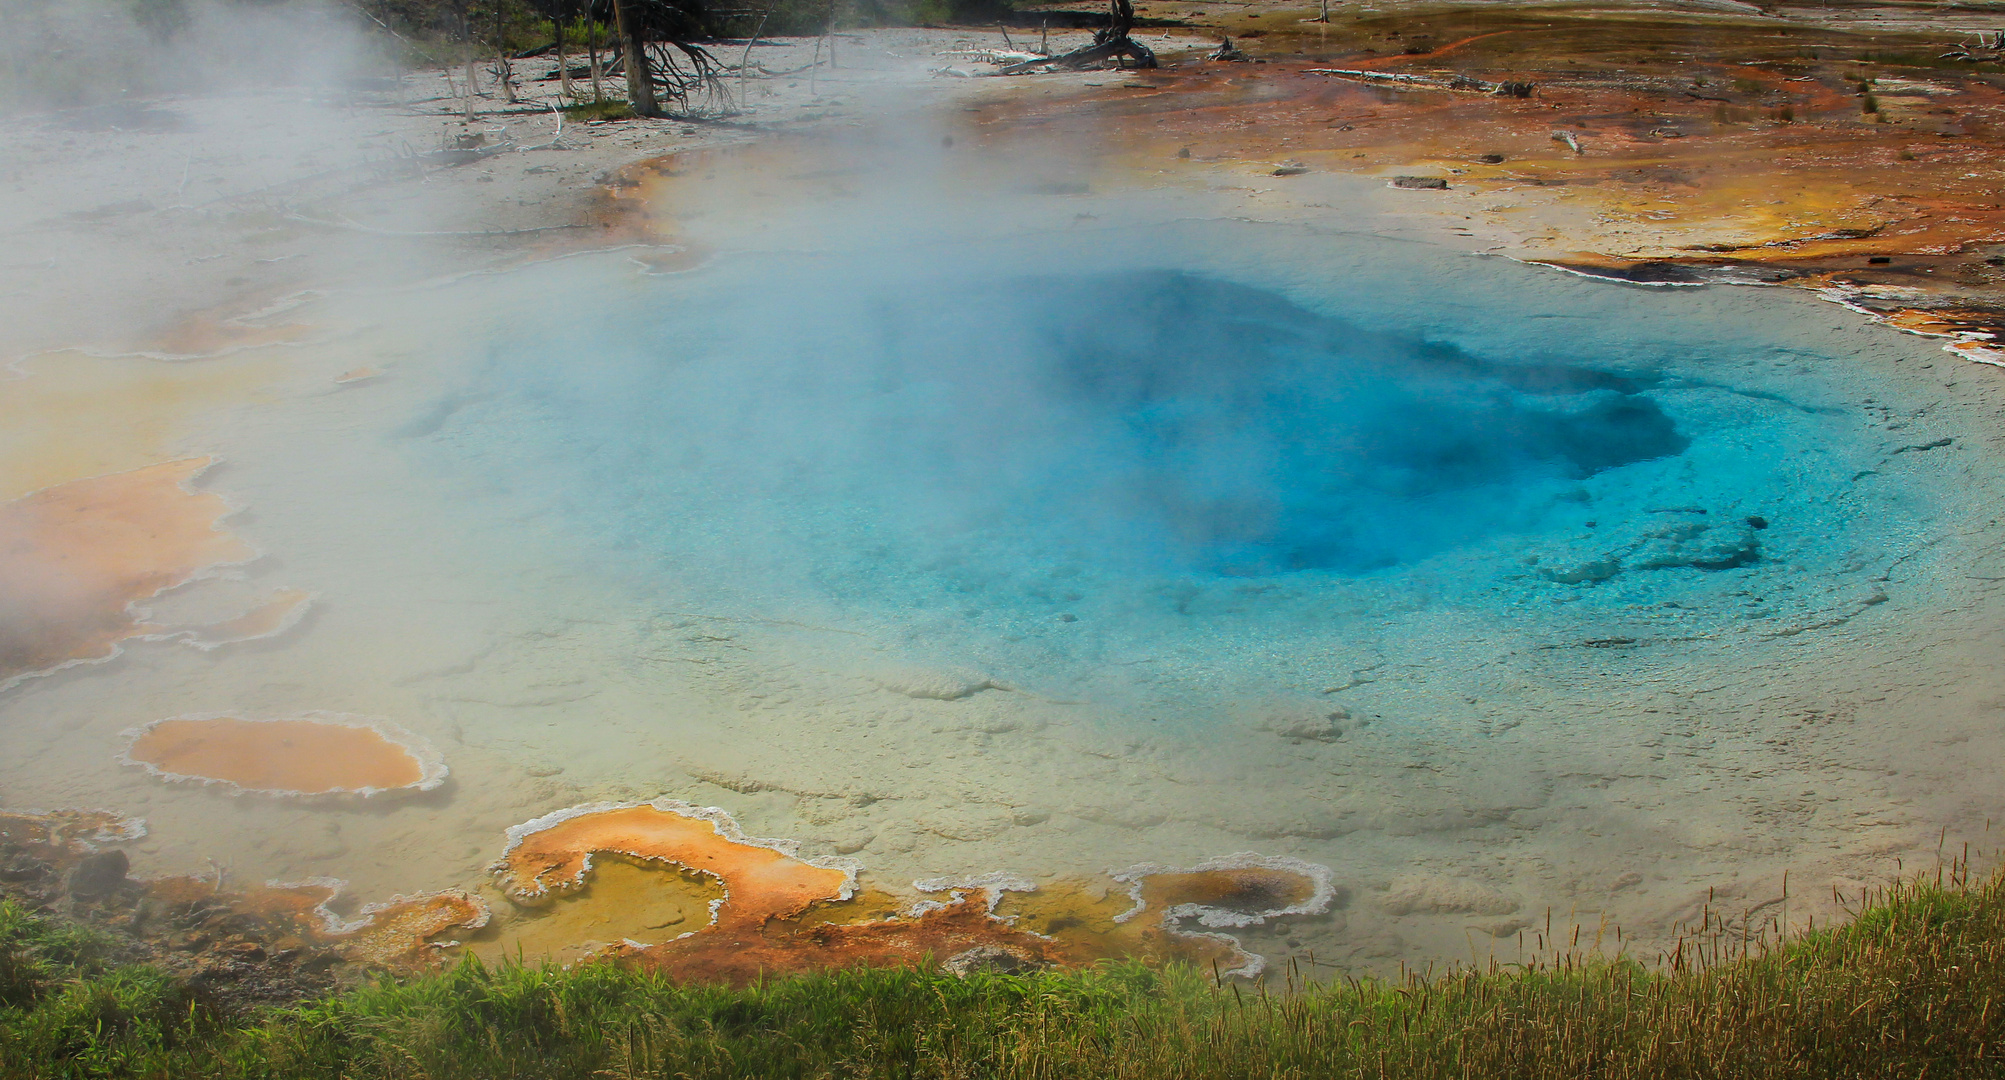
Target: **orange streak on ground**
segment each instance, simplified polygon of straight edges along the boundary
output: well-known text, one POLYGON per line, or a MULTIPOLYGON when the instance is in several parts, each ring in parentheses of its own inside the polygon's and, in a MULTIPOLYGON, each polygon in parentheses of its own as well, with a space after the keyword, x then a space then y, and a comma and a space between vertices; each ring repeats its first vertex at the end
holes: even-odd
POLYGON ((426 778, 423 763, 410 751, 368 727, 300 719, 250 721, 229 717, 166 719, 147 728, 133 741, 127 756, 170 777, 226 782, 246 791, 308 795, 398 789, 417 785, 426 778))
MULTIPOLYGON (((731 838, 737 827, 719 812, 676 804, 584 808, 511 831, 511 846, 493 868, 505 892, 532 903, 556 893, 591 889, 597 874, 590 856, 612 854, 641 863, 666 863, 722 882, 725 894, 713 924, 656 945, 621 943, 608 952, 682 978, 743 983, 766 973, 858 965, 910 965, 929 955, 944 958, 979 946, 998 947, 1027 965, 1040 966, 1068 959, 1063 946, 1016 929, 989 914, 984 890, 916 917, 876 918, 862 922, 833 922, 854 910, 882 916, 880 898, 852 899, 852 879, 848 871, 816 866, 755 840, 731 838)), ((663 900, 686 906, 688 884, 615 871, 607 882, 617 892, 666 890, 663 900)), ((518 938, 546 939, 532 916, 501 931, 518 938)), ((592 914, 560 903, 552 904, 557 919, 592 914)))
MULTIPOLYGON (((1451 178, 1448 194, 1407 197, 1410 206, 1531 257, 1565 260, 1577 252, 1624 260, 1674 259, 1726 249, 1753 260, 1958 251, 2005 237, 2005 214, 1985 164, 1996 155, 2005 94, 1980 78, 1934 70, 1927 78, 1955 92, 1930 96, 1882 88, 1879 115, 1865 114, 1848 78, 1858 70, 1839 57, 1812 59, 1835 35, 1781 26, 1760 30, 1647 19, 1631 27, 1555 14, 1494 10, 1367 18, 1351 31, 1332 27, 1328 43, 1295 33, 1287 41, 1324 56, 1300 65, 1401 71, 1430 77, 1530 81, 1539 87, 1533 99, 1312 81, 1279 49, 1271 66, 1180 65, 1149 76, 1153 94, 1106 86, 1083 94, 999 100, 978 110, 984 145, 1075 128, 1152 183, 1217 183, 1221 174, 1245 169, 1251 184, 1282 156, 1316 170, 1366 174, 1415 173, 1451 178), (1363 31, 1399 26, 1406 42, 1442 35, 1453 43, 1421 55, 1362 56, 1363 31), (1719 57, 1718 77, 1695 80, 1689 53, 1719 57), (1555 130, 1575 136, 1582 154, 1552 140, 1555 130)), ((1284 206, 1291 192, 1285 185, 1263 195, 1284 206)))
POLYGON ((1988 330, 1997 323, 1997 315, 1993 313, 1952 309, 1904 310, 1884 320, 1890 325, 1916 333, 1940 336, 1988 330))
POLYGON ((1258 916, 1304 901, 1316 894, 1316 884, 1307 875, 1286 870, 1253 867, 1224 870, 1154 874, 1142 880, 1148 907, 1143 918, 1115 921, 1130 905, 1127 896, 1087 882, 1061 882, 1029 893, 1007 892, 992 916, 986 889, 966 889, 964 898, 916 916, 876 917, 854 922, 832 922, 851 907, 880 907, 868 895, 847 903, 818 907, 810 918, 770 922, 761 934, 720 928, 662 944, 618 949, 614 953, 687 980, 748 982, 764 972, 812 970, 853 966, 912 966, 926 960, 945 961, 974 949, 1006 954, 1022 967, 1070 966, 1113 957, 1138 957, 1157 962, 1176 961, 1229 970, 1257 962, 1228 935, 1184 929, 1163 919, 1174 907, 1195 904, 1258 916))
POLYGON ((209 458, 192 458, 105 476, 69 482, 0 505, 0 597, 6 598, 6 618, 0 620, 0 682, 74 661, 108 658, 120 641, 149 631, 131 613, 128 606, 216 566, 250 560, 257 553, 217 524, 231 510, 218 494, 191 491, 184 486, 210 464, 209 458))
POLYGON ((323 938, 342 955, 352 961, 383 965, 426 959, 434 938, 450 931, 476 930, 488 919, 488 910, 480 900, 458 889, 395 899, 371 910, 366 926, 344 933, 323 938))
POLYGON ((1392 56, 1376 60, 1360 61, 1348 66, 1353 66, 1358 70, 1372 70, 1381 64, 1420 61, 1437 58, 1476 42, 1505 35, 1526 32, 1519 30, 1500 30, 1466 37, 1422 54, 1411 54, 1392 56))

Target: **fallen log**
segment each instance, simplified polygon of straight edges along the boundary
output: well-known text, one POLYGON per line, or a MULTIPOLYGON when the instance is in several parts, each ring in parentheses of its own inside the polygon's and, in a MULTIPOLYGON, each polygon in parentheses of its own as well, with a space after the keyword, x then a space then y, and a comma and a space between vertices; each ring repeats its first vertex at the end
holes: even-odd
POLYGON ((1129 36, 1135 20, 1131 0, 1110 0, 1109 25, 1096 32, 1092 44, 1059 56, 1034 58, 1003 67, 996 73, 1002 75, 1028 74, 1049 70, 1077 70, 1100 65, 1111 59, 1120 68, 1124 58, 1133 59, 1139 68, 1154 68, 1158 66, 1154 52, 1129 36))
POLYGON ((1511 97, 1530 97, 1536 88, 1530 83, 1509 81, 1492 83, 1462 75, 1445 76, 1352 69, 1314 68, 1305 70, 1304 74, 1315 74, 1372 85, 1387 85, 1404 88, 1437 89, 1511 97))

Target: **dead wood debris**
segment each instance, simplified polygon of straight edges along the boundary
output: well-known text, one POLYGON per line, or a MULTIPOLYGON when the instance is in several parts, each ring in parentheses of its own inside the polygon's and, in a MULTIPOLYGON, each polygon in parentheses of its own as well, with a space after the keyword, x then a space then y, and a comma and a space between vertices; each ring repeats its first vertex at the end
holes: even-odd
POLYGON ((1373 85, 1388 85, 1401 88, 1436 89, 1518 98, 1531 97, 1536 88, 1532 83, 1515 81, 1489 82, 1461 75, 1446 76, 1353 69, 1314 68, 1305 70, 1305 74, 1315 74, 1373 85))
POLYGON ((1975 42, 1960 42, 1950 47, 1950 51, 1941 55, 1941 59, 1973 63, 1996 62, 2005 62, 2005 29, 1988 34, 1981 32, 1975 35, 1975 42))
POLYGON ((1110 0, 1109 25, 1095 33, 1092 44, 1055 57, 1037 57, 1003 67, 997 74, 1005 75, 1028 74, 1051 70, 1077 70, 1101 66, 1111 59, 1117 67, 1126 67, 1124 60, 1132 59, 1138 68, 1154 68, 1158 66, 1154 52, 1129 36, 1135 19, 1131 0, 1110 0))

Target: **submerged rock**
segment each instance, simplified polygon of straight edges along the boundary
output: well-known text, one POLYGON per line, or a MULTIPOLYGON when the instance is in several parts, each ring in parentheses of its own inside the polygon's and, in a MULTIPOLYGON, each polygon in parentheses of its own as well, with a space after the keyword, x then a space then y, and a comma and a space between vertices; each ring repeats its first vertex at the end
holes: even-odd
POLYGON ((1519 901, 1489 887, 1472 881, 1429 876, 1413 876, 1395 880, 1388 891, 1379 901, 1379 907, 1388 914, 1397 916, 1412 915, 1472 914, 1490 916, 1510 915, 1521 906, 1519 901))
POLYGON ((1622 568, 1619 556, 1602 552, 1573 558, 1563 555, 1557 558, 1541 557, 1535 573, 1542 579, 1562 584, 1585 584, 1605 581, 1615 576, 1622 568))
POLYGON ((911 667, 885 668, 872 674, 871 678, 880 688, 912 698, 948 701, 959 700, 986 690, 1005 690, 1009 688, 984 675, 968 671, 911 667))
POLYGON ((1354 727, 1348 710, 1338 708, 1311 712, 1275 712, 1258 723, 1258 728, 1298 744, 1305 741, 1334 742, 1354 727))
POLYGON ((1752 564, 1760 559, 1755 531, 1747 522, 1717 523, 1682 521, 1648 530, 1641 541, 1624 558, 1625 567, 1640 570, 1688 567, 1704 570, 1728 569, 1752 564))
POLYGON ((1725 570, 1752 565, 1762 560, 1757 532, 1769 525, 1764 518, 1717 519, 1697 507, 1653 512, 1658 515, 1671 515, 1671 520, 1657 520, 1604 536, 1591 537, 1528 557, 1537 578, 1561 584, 1590 584, 1609 580, 1622 572, 1672 569, 1725 570))

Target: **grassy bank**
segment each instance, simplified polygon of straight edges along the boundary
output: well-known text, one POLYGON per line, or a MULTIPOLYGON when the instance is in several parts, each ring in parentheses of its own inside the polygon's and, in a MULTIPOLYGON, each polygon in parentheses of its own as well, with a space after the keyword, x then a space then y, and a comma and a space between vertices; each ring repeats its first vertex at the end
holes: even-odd
POLYGON ((443 973, 374 985, 323 1001, 236 1019, 211 1015, 178 984, 146 968, 120 965, 114 940, 0 905, 0 1070, 9 1076, 568 1078, 611 1077, 1443 1077, 1857 1077, 1864 1078, 2005 1076, 1999 999, 2005 998, 2005 878, 1967 883, 1952 877, 1914 881, 1875 900, 1851 923, 1770 948, 1746 944, 1738 929, 1714 927, 1670 966, 1572 956, 1547 964, 1406 980, 1303 987, 1290 976, 1279 992, 1215 985, 1208 972, 1123 965, 1027 977, 956 977, 921 971, 855 971, 776 979, 747 989, 675 985, 654 975, 604 964, 564 970, 464 965, 443 973))

